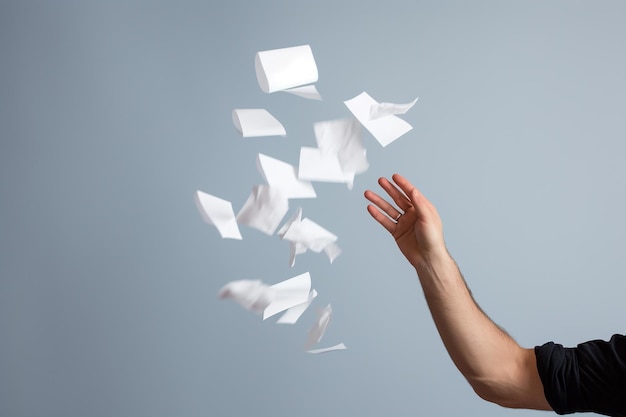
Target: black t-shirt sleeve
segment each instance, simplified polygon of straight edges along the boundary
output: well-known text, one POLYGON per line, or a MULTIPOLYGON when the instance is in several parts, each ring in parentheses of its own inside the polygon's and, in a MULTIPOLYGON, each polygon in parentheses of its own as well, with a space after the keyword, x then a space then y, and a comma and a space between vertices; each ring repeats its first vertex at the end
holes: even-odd
POLYGON ((561 345, 551 342, 535 347, 538 371, 543 385, 546 398, 549 403, 557 414, 567 414, 577 412, 595 412, 601 414, 618 417, 626 417, 626 335, 613 335, 610 341, 594 340, 580 344, 575 348, 566 348, 561 345))

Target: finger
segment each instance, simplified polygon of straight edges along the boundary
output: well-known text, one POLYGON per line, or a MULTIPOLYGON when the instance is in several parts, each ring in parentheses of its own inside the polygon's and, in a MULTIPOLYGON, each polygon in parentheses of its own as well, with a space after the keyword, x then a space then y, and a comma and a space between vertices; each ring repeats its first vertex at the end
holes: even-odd
POLYGON ((399 174, 394 174, 392 178, 394 182, 409 198, 409 199, 416 210, 418 217, 425 219, 430 218, 430 203, 419 191, 416 187, 405 178, 399 174))
POLYGON ((393 219, 397 219, 402 213, 389 203, 378 195, 372 191, 368 190, 365 193, 365 197, 371 202, 379 208, 382 212, 386 213, 389 217, 393 219))
POLYGON ((379 184, 387 193, 394 201, 402 211, 408 210, 411 206, 411 202, 407 195, 405 194, 393 184, 385 178, 380 178, 378 182, 379 184))
POLYGON ((393 233, 397 224, 384 214, 375 206, 370 204, 366 207, 371 216, 380 224, 390 233, 393 234, 393 233))

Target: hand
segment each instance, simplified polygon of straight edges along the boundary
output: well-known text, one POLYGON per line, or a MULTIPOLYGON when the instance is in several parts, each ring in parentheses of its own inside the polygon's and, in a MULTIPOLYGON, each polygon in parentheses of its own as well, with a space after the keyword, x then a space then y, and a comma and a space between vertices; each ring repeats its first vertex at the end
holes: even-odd
POLYGON ((378 182, 391 198, 397 207, 391 204, 370 190, 365 191, 365 198, 371 202, 367 207, 368 213, 392 235, 401 251, 407 259, 415 268, 426 263, 435 256, 447 253, 443 236, 443 230, 441 220, 436 209, 429 200, 424 197, 407 179, 398 174, 393 174, 392 179, 395 185, 385 178, 380 178, 378 182))

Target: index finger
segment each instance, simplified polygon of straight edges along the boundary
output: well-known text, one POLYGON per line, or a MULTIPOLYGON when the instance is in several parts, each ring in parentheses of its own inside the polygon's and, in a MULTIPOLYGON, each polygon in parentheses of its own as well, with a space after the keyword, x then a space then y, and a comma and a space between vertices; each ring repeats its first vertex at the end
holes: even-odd
POLYGON ((412 205, 410 200, 406 193, 388 180, 382 176, 378 181, 379 185, 383 188, 396 204, 403 211, 407 211, 412 205))

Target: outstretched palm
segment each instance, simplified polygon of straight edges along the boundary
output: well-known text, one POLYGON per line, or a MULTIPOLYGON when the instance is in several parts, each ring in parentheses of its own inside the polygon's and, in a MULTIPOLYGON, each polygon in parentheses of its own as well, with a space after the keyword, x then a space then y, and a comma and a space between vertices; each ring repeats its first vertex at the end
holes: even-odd
POLYGON ((397 187, 388 180, 384 178, 379 179, 380 186, 384 189, 396 205, 393 205, 370 190, 365 191, 365 197, 374 205, 368 205, 368 211, 376 221, 382 225, 394 238, 401 251, 411 264, 416 267, 423 262, 431 254, 438 251, 445 250, 441 221, 435 208, 409 181, 396 173, 392 178, 397 187))

